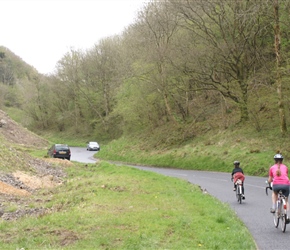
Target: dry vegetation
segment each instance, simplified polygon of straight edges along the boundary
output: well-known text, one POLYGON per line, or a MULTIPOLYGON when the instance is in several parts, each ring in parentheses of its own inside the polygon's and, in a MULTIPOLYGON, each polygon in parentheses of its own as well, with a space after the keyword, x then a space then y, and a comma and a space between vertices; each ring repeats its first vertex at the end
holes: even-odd
POLYGON ((41 159, 37 159, 32 157, 18 148, 32 148, 34 147, 47 148, 48 142, 24 128, 9 118, 7 114, 0 110, 0 140, 2 148, 0 155, 0 184, 0 214, 2 219, 9 220, 16 219, 27 214, 35 214, 43 213, 42 209, 27 209, 27 204, 33 197, 34 192, 42 188, 52 188, 62 183, 65 176, 64 168, 72 163, 66 160, 45 158, 41 159), (7 212, 7 207, 14 207, 14 212, 7 212))

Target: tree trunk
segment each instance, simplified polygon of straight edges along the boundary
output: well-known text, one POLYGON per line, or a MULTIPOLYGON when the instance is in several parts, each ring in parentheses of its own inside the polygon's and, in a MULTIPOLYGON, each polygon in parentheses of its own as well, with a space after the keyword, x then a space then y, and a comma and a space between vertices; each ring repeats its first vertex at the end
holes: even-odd
POLYGON ((278 100, 279 98, 278 104, 280 120, 280 130, 283 137, 286 134, 287 130, 285 114, 284 102, 283 97, 282 88, 282 84, 280 72, 281 61, 280 48, 281 50, 280 43, 280 36, 279 15, 279 5, 278 0, 274 0, 273 5, 274 3, 274 13, 275 25, 274 30, 275 38, 275 42, 276 64, 276 78, 277 88, 278 100))

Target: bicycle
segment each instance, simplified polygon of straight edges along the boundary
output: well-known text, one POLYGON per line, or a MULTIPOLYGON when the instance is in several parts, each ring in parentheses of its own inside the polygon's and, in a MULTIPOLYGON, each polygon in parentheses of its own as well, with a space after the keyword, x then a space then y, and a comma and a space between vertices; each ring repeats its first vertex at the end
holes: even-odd
MULTIPOLYGON (((280 219, 281 219, 281 229, 283 233, 286 231, 286 224, 290 223, 287 220, 287 209, 286 196, 284 195, 283 194, 282 190, 279 190, 278 195, 278 199, 277 199, 275 212, 273 213, 274 223, 275 227, 278 228, 280 219)), ((266 194, 268 195, 268 191, 267 190, 270 189, 272 190, 272 187, 270 183, 268 183, 269 185, 270 186, 266 187, 266 194)))
MULTIPOLYGON (((238 203, 242 204, 240 203, 242 203, 242 199, 244 199, 242 189, 243 191, 243 184, 242 180, 238 179, 237 179, 235 183, 236 187, 236 196, 238 203)), ((233 181, 233 177, 231 180, 233 181)))

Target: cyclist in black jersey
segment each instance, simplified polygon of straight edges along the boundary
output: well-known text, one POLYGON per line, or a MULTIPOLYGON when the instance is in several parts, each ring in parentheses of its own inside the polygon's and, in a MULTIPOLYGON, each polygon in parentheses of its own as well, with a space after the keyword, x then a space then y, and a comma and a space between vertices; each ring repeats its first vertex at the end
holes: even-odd
POLYGON ((235 167, 234 168, 231 173, 232 179, 234 183, 234 187, 233 191, 236 191, 236 184, 235 184, 238 178, 239 179, 242 181, 242 198, 245 199, 244 190, 244 183, 245 177, 243 171, 243 170, 240 166, 240 162, 238 161, 234 161, 234 163, 233 163, 235 167))

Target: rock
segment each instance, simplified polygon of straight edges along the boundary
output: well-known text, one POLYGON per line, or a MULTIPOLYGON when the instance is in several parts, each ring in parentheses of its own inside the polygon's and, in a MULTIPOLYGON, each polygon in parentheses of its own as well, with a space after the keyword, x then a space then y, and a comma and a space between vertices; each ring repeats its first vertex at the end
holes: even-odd
POLYGON ((3 119, 1 119, 0 122, 0 127, 4 127, 2 126, 6 125, 7 122, 3 119))

